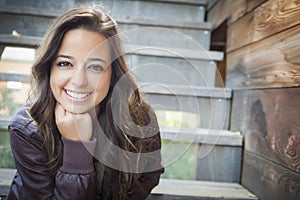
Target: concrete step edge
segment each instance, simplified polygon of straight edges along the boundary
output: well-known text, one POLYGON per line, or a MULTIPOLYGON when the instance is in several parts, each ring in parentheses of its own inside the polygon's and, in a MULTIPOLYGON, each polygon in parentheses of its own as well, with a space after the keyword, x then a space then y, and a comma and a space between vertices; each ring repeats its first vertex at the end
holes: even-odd
POLYGON ((137 17, 125 17, 119 18, 121 17, 115 17, 115 21, 116 19, 117 23, 124 24, 135 24, 145 26, 165 27, 176 28, 196 29, 197 30, 209 31, 213 28, 212 27, 211 23, 207 22, 198 22, 188 21, 172 20, 174 21, 166 20, 160 20, 147 18, 137 17))
MULTIPOLYGON (((219 61, 223 60, 224 53, 222 52, 216 51, 200 50, 184 49, 180 48, 160 47, 151 46, 131 45, 124 45, 124 47, 125 51, 132 54, 143 55, 153 56, 166 57, 176 57, 189 59, 202 60, 219 61)), ((201 46, 199 46, 199 49, 201 49, 201 46)))
POLYGON ((209 129, 199 128, 191 129, 193 128, 189 128, 179 127, 181 128, 173 127, 161 127, 161 135, 162 139, 167 140, 169 140, 173 142, 185 142, 189 143, 206 144, 212 145, 233 146, 242 147, 243 143, 243 137, 240 132, 236 132, 227 130, 209 129))
POLYGON ((141 92, 147 94, 153 94, 168 95, 185 96, 202 97, 216 99, 231 99, 232 95, 232 90, 229 88, 206 87, 187 85, 174 85, 168 84, 158 85, 154 83, 149 82, 138 82, 138 87, 141 92))

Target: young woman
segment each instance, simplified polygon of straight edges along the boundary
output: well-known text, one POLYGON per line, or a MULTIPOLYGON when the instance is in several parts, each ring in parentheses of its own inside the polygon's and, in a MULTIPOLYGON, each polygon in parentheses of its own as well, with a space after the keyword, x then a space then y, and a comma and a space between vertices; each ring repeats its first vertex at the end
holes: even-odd
POLYGON ((8 199, 83 199, 87 200, 98 199, 145 199, 149 194, 154 186, 158 184, 160 175, 163 171, 160 154, 160 135, 153 110, 141 97, 125 63, 120 44, 115 22, 101 10, 86 6, 82 6, 68 11, 54 21, 39 48, 39 54, 32 68, 34 102, 17 112, 9 126, 11 145, 17 171, 10 189, 8 199))

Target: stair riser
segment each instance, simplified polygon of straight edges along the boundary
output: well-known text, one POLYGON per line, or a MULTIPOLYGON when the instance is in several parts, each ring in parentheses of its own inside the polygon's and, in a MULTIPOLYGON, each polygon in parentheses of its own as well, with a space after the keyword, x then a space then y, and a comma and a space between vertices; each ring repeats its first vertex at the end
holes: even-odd
POLYGON ((164 26, 156 27, 152 27, 144 25, 136 24, 123 24, 119 23, 119 33, 121 33, 124 43, 137 45, 152 46, 166 47, 179 48, 201 50, 208 50, 210 41, 210 33, 208 30, 202 29, 183 28, 175 27, 162 27, 164 26))
POLYGON ((120 0, 118 1, 104 1, 103 4, 104 8, 109 12, 111 16, 116 17, 136 17, 156 19, 161 20, 161 19, 174 21, 175 20, 179 21, 204 22, 205 10, 204 6, 190 5, 172 3, 168 2, 142 1, 136 1, 120 0))
POLYGON ((16 6, 20 7, 24 6, 29 7, 33 7, 43 9, 65 10, 66 10, 69 8, 74 6, 75 5, 74 0, 65 0, 61 1, 53 0, 40 1, 34 0, 0 0, 0 6, 16 6))
MULTIPOLYGON (((195 49, 200 50, 209 48, 210 34, 208 30, 202 29, 183 28, 173 27, 150 27, 145 25, 137 24, 129 24, 125 22, 118 23, 119 30, 125 43, 139 45, 160 46, 164 47, 183 48, 195 49)), ((0 33, 5 34, 10 34, 13 30, 17 30, 20 34, 30 36, 37 36, 42 37, 45 33, 49 26, 53 20, 53 17, 43 16, 24 15, 20 15, 4 13, 0 13, 0 33)))
POLYGON ((165 84, 196 86, 212 87, 215 83, 216 68, 216 64, 211 61, 199 60, 192 60, 181 58, 158 57, 142 55, 127 55, 127 62, 129 67, 132 72, 136 75, 139 82, 151 82, 165 84))
MULTIPOLYGON (((223 146, 215 145, 211 150, 209 154, 203 158, 200 159, 198 155, 196 165, 196 180, 206 181, 229 182, 233 182, 238 183, 240 180, 241 167, 242 147, 238 146, 223 146)), ((197 155, 205 154, 205 151, 201 150, 201 145, 198 145, 197 151, 197 155)))
POLYGON ((15 30, 19 33, 23 35, 31 36, 35 36, 42 37, 45 33, 49 27, 53 19, 53 18, 49 17, 45 17, 39 16, 40 17, 34 16, 22 15, 6 14, 0 13, 0 25, 1 23, 0 29, 0 33, 3 34, 11 34, 13 30, 15 30))
MULTIPOLYGON (((229 99, 211 98, 201 97, 185 96, 181 96, 174 94, 175 95, 153 94, 149 94, 144 94, 145 100, 150 103, 155 110, 168 111, 189 112, 197 115, 199 119, 198 126, 200 128, 215 129, 224 130, 222 129, 228 130, 229 126, 229 121, 230 101, 229 99)), ((159 122, 163 126, 164 122, 163 119, 159 122)), ((186 127, 183 124, 182 127, 186 127)))
MULTIPOLYGON (((105 10, 107 10, 110 15, 114 17, 139 17, 156 19, 173 20, 187 21, 196 22, 203 22, 205 15, 205 7, 200 5, 190 5, 180 4, 169 2, 142 1, 116 0, 118 1, 106 0, 99 1, 93 1, 97 4, 103 6, 105 10), (176 16, 176 19, 173 17, 176 16)), ((44 9, 66 10, 75 6, 77 2, 74 0, 66 0, 62 1, 50 0, 45 1, 27 0, 9 0, 11 1, 0 0, 0 6, 19 6, 32 7, 44 9)), ((85 2, 89 2, 88 0, 85 2)))

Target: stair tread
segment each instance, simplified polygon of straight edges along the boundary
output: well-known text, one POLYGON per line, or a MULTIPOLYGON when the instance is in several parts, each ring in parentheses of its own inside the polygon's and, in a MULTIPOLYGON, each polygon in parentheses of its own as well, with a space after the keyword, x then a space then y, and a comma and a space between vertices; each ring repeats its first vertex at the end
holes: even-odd
MULTIPOLYGON (((214 198, 235 199, 250 199, 255 200, 258 198, 238 183, 212 182, 210 181, 182 180, 170 179, 160 179, 159 185, 152 190, 151 194, 162 195, 167 195, 178 196, 185 197, 183 196, 192 197, 207 197, 214 198)), ((5 169, 1 168, 0 171, 0 188, 2 195, 7 194, 12 180, 16 172, 16 169, 5 169)))
POLYGON ((187 128, 179 127, 181 128, 167 127, 161 127, 161 135, 162 139, 181 142, 195 143, 208 144, 216 145, 237 146, 242 146, 243 142, 243 136, 239 133, 241 132, 237 132, 226 130, 209 129, 199 128, 195 129, 187 128))
POLYGON ((147 26, 155 26, 170 27, 185 28, 194 29, 205 30, 210 31, 212 27, 210 22, 198 22, 188 21, 172 20, 174 21, 159 19, 161 20, 148 18, 136 17, 115 17, 117 23, 128 24, 137 24, 147 26))
POLYGON ((159 185, 153 189, 152 194, 164 194, 178 196, 203 197, 233 199, 257 199, 255 195, 250 192, 238 183, 213 182, 206 181, 184 180, 161 179, 159 185))
POLYGON ((202 97, 213 98, 217 98, 230 99, 232 96, 232 90, 229 88, 206 87, 194 86, 174 85, 166 85, 168 84, 159 85, 151 83, 144 82, 142 83, 138 83, 138 86, 141 91, 142 92, 148 94, 155 94, 170 95, 191 96, 202 97))
POLYGON ((125 47, 126 52, 129 52, 133 54, 144 55, 154 56, 165 57, 176 57, 193 59, 202 60, 220 61, 223 60, 223 52, 213 51, 203 50, 185 49, 181 48, 161 47, 148 46, 134 45, 124 45, 125 47))

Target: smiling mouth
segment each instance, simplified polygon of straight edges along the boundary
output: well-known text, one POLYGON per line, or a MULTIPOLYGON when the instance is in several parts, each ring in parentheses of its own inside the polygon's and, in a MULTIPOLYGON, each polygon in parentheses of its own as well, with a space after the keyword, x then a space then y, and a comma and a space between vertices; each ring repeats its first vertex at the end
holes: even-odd
POLYGON ((83 100, 87 98, 91 93, 79 93, 70 91, 65 89, 66 94, 71 98, 74 99, 79 100, 83 100))

